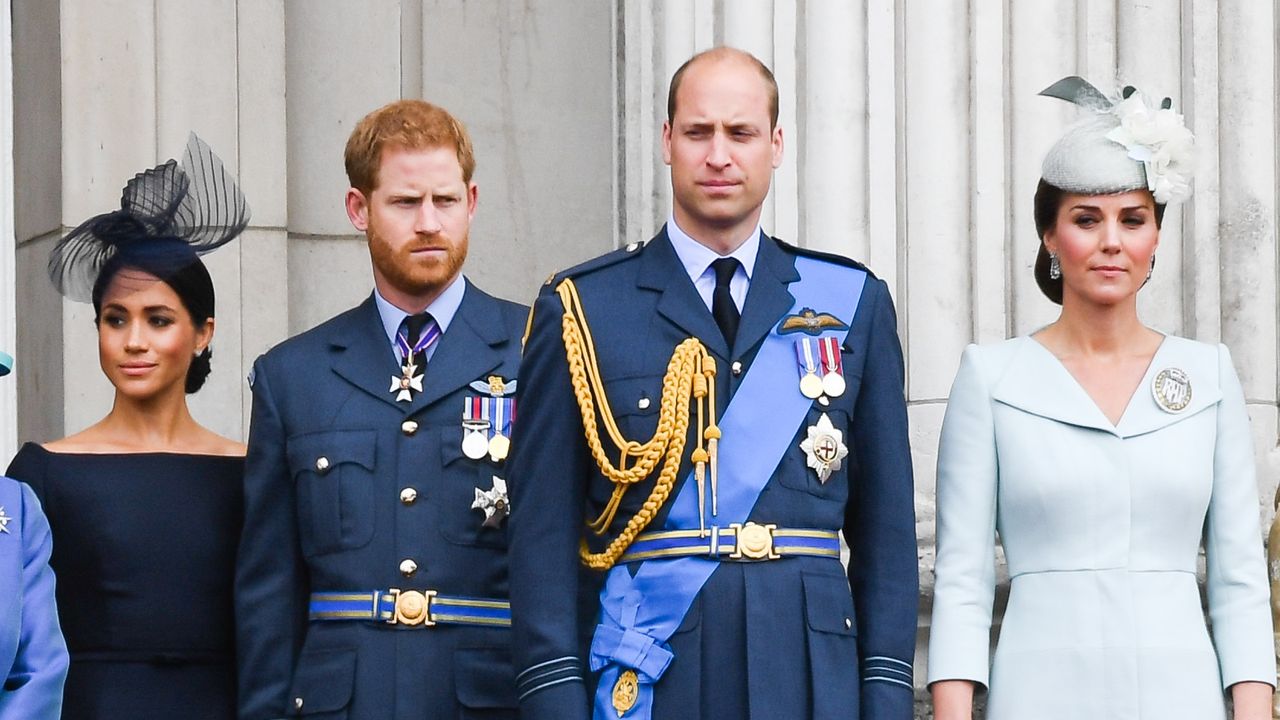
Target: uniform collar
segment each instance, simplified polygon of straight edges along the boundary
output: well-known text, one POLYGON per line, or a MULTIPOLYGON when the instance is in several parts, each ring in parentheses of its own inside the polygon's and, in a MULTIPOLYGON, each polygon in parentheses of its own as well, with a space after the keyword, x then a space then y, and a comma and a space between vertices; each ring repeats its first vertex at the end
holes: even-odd
MULTIPOLYGON (((465 293, 466 281, 460 273, 450 284, 424 311, 429 313, 440 328, 442 334, 448 331, 449 326, 457 312, 465 293)), ((395 306, 385 299, 375 286, 374 291, 374 301, 389 343, 394 346, 396 337, 403 320, 410 314, 395 306)))
POLYGON ((691 237, 680 228, 672 214, 667 220, 666 231, 678 258, 691 280, 695 281, 704 274, 713 262, 722 257, 732 257, 738 260, 746 274, 748 281, 751 279, 760 245, 761 228, 759 224, 737 249, 725 256, 720 255, 691 237))

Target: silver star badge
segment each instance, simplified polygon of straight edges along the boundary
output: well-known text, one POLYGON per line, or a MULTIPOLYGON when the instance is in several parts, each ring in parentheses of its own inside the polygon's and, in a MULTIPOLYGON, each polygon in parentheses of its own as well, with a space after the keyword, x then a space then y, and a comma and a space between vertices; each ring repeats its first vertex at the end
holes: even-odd
POLYGON ((412 401, 412 391, 422 392, 424 374, 417 373, 417 367, 412 361, 408 361, 403 367, 401 376, 392 376, 389 392, 397 393, 396 402, 412 401))
POLYGON ((482 527, 498 528, 504 519, 509 515, 510 507, 505 480, 495 475, 492 479, 492 488, 486 491, 475 487, 475 500, 470 508, 482 510, 485 516, 482 527))
POLYGON ((9 534, 8 524, 13 518, 5 514, 4 506, 0 506, 0 533, 9 534))
POLYGON ((843 433, 834 427, 827 414, 823 413, 817 424, 807 429, 807 438, 800 443, 800 447, 806 454, 807 466, 815 470, 821 483, 825 483, 833 471, 841 469, 842 461, 849 453, 843 442, 843 433))

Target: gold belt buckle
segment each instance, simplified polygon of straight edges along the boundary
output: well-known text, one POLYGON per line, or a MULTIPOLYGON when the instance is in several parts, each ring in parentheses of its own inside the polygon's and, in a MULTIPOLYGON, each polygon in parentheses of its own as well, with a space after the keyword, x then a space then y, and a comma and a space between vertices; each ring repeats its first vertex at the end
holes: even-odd
POLYGON ((775 552, 773 546, 774 539, 773 535, 776 525, 772 524, 762 525, 752 522, 744 524, 732 523, 729 527, 735 531, 735 548, 729 557, 738 560, 770 560, 777 559, 781 556, 775 552))
POLYGON ((386 622, 390 624, 399 624, 409 626, 420 626, 429 627, 437 625, 430 617, 431 613, 431 603, 437 592, 433 590, 423 591, 412 590, 404 591, 393 588, 388 591, 395 597, 394 612, 392 618, 386 622))

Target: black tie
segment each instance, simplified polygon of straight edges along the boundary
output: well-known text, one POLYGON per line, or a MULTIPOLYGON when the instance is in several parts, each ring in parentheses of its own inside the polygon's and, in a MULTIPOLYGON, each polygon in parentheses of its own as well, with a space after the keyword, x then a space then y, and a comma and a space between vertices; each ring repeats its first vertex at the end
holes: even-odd
POLYGON ((711 265, 715 273, 716 282, 712 297, 712 314, 728 345, 732 349, 739 325, 740 315, 730 291, 730 282, 740 264, 737 259, 730 257, 716 259, 711 265))
MULTIPOLYGON (((422 332, 432 319, 429 313, 424 312, 406 316, 404 322, 407 338, 410 349, 414 347, 422 336, 422 332)), ((426 363, 426 355, 424 350, 414 354, 414 362, 420 367, 424 367, 426 363)))

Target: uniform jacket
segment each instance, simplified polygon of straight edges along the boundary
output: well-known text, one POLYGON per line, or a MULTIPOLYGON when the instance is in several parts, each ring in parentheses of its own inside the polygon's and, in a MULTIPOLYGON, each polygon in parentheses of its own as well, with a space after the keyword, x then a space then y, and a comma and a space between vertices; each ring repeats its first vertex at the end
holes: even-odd
MULTIPOLYGON (((772 474, 749 519, 782 527, 842 530, 852 552, 847 574, 834 558, 792 558, 760 563, 720 563, 669 642, 676 658, 655 686, 653 717, 849 718, 903 720, 911 717, 910 666, 914 645, 918 591, 911 472, 903 391, 903 363, 891 301, 885 283, 869 275, 841 353, 849 389, 826 408, 815 403, 801 426, 776 429, 795 438, 772 474), (824 411, 844 434, 850 457, 824 484, 807 466, 799 445, 824 411), (868 672, 860 683, 859 659, 893 666, 898 675, 868 672)), ((524 360, 520 418, 510 472, 514 640, 523 718, 565 720, 585 717, 597 685, 585 662, 598 613, 601 574, 583 569, 578 560, 578 541, 586 534, 597 551, 603 543, 584 529, 584 518, 597 516, 613 489, 588 454, 580 412, 572 391, 561 332, 562 303, 554 291, 554 278, 537 300, 524 360)), ((799 279, 794 263, 799 250, 762 236, 734 348, 729 348, 664 232, 644 246, 632 246, 567 272, 579 290, 608 398, 624 436, 644 442, 657 428, 662 379, 674 347, 688 337, 698 337, 717 359, 718 413, 723 413, 766 335, 775 329, 794 303, 787 285, 799 279)), ((655 474, 629 491, 606 539, 613 539, 651 491, 655 474)), ((669 508, 664 506, 648 527, 661 529, 669 508)), ((798 387, 798 373, 775 379, 786 387, 798 387)), ((689 476, 689 441, 678 478, 689 476)), ((830 255, 829 262, 852 263, 830 255)))
POLYGON ((29 486, 0 476, 0 588, 5 588, 0 594, 0 667, 4 680, 0 687, 0 720, 56 720, 61 714, 63 688, 69 665, 68 653, 59 626, 55 601, 55 579, 49 564, 52 545, 48 523, 37 499, 29 486))
POLYGON ((407 627, 368 622, 308 622, 309 592, 429 589, 455 596, 501 599, 507 598, 506 527, 482 528, 482 511, 471 509, 477 487, 488 490, 504 469, 489 459, 471 460, 461 453, 463 399, 477 394, 468 384, 495 375, 516 379, 526 308, 491 297, 468 282, 461 305, 426 366, 423 392, 397 403, 388 382, 401 373, 372 299, 271 350, 254 364, 252 417, 245 481, 246 516, 237 568, 236 595, 241 717, 250 720, 282 717, 411 719, 514 716, 508 629, 457 626, 407 627), (405 559, 417 564, 412 575, 401 572, 405 559))
POLYGON ((1200 720, 1224 717, 1223 687, 1242 681, 1276 682, 1267 579, 1260 539, 1253 450, 1244 397, 1226 348, 1166 336, 1117 425, 1112 424, 1054 355, 1031 337, 967 348, 947 406, 938 459, 938 556, 929 655, 929 680, 965 679, 989 685, 988 718, 1162 718, 1200 720), (994 585, 993 543, 998 530, 1013 581, 994 664, 988 673, 994 585), (1163 410, 1152 391, 1154 378, 1169 368, 1183 371, 1190 382, 1189 403, 1181 409, 1163 410), (1196 577, 1201 542, 1207 556, 1208 606, 1213 628, 1212 641, 1206 629, 1196 577))

